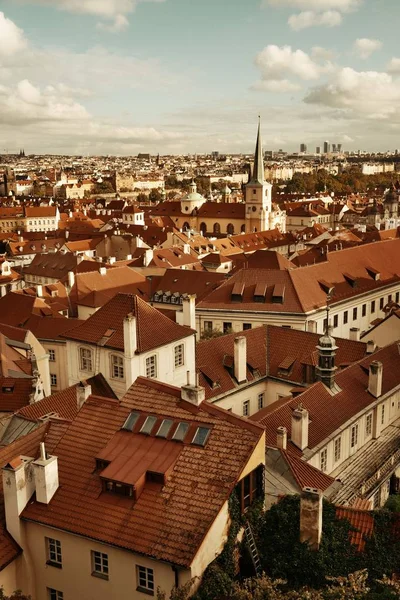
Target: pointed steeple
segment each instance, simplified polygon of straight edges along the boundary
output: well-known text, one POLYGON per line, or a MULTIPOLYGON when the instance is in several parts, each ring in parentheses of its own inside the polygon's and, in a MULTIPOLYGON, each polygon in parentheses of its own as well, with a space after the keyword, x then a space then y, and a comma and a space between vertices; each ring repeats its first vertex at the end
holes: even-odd
POLYGON ((261 137, 261 120, 259 115, 259 119, 257 137, 254 160, 253 172, 250 183, 264 185, 264 165, 262 144, 261 137))
POLYGON ((335 363, 335 356, 338 348, 336 345, 335 339, 330 335, 329 324, 329 314, 330 308, 328 303, 331 296, 327 296, 326 317, 324 327, 324 334, 319 338, 319 342, 317 346, 318 354, 318 364, 316 367, 316 377, 317 381, 320 381, 326 385, 330 390, 334 391, 338 389, 335 383, 335 374, 337 370, 335 363))

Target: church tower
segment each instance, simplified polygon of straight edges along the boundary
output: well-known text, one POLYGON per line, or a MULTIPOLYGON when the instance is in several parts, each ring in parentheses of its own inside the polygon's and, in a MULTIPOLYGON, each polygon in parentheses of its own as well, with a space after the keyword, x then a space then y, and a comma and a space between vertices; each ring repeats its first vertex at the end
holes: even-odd
POLYGON ((338 349, 334 338, 330 335, 329 328, 329 306, 327 303, 327 315, 325 321, 324 334, 319 338, 319 342, 317 346, 318 354, 318 364, 316 367, 316 380, 324 383, 332 392, 339 391, 335 383, 335 374, 337 370, 335 363, 336 352, 338 349))
POLYGON ((260 127, 260 116, 259 119, 257 137, 254 160, 253 172, 248 183, 245 188, 246 220, 246 232, 249 233, 256 231, 262 231, 270 229, 270 216, 272 209, 272 185, 265 181, 263 153, 260 127))

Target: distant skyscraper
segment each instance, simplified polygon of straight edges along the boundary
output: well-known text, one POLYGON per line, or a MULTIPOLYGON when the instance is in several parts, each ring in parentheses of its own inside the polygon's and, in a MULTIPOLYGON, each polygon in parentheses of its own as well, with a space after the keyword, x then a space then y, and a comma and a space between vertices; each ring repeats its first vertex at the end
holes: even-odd
POLYGON ((325 141, 324 144, 324 154, 328 154, 330 151, 330 145, 329 141, 325 141))
POLYGON ((332 145, 332 152, 335 153, 337 152, 337 146, 334 142, 332 145))
POLYGON ((337 149, 338 153, 341 153, 342 151, 342 144, 340 143, 338 144, 337 145, 337 149))
POLYGON ((316 154, 321 154, 321 148, 322 147, 318 146, 316 148, 316 154))
POLYGON ((305 143, 301 143, 300 146, 300 153, 307 153, 307 145, 305 143))

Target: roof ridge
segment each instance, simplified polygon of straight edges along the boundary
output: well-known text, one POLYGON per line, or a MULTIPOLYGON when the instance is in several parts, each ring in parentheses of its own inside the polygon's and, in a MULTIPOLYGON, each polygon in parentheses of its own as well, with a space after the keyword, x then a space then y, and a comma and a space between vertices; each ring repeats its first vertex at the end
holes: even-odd
POLYGON ((260 423, 254 421, 250 421, 245 417, 238 415, 223 408, 207 401, 204 401, 198 406, 203 410, 212 414, 214 413, 220 414, 225 417, 225 419, 236 424, 241 427, 243 427, 254 433, 262 433, 265 431, 265 427, 260 423))

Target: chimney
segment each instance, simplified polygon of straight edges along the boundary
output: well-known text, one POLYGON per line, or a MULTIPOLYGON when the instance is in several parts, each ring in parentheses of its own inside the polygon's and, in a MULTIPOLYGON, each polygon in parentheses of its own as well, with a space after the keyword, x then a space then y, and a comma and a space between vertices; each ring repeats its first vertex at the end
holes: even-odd
POLYGON ((369 371, 368 390, 370 394, 376 398, 380 397, 382 393, 383 366, 382 362, 376 361, 372 361, 369 367, 369 371))
POLYGON ((102 276, 106 275, 107 271, 106 267, 100 267, 99 270, 100 275, 102 275, 102 276))
POLYGON ((321 540, 322 532, 322 524, 323 502, 322 492, 316 488, 305 487, 302 491, 300 501, 300 542, 305 542, 309 544, 310 549, 318 551, 321 540))
POLYGON ((349 339, 355 341, 359 341, 360 339, 360 329, 355 327, 351 327, 350 330, 349 339))
POLYGON ((82 380, 77 386, 77 407, 78 411, 80 410, 85 402, 91 394, 92 393, 92 389, 90 384, 88 384, 86 380, 82 380))
POLYGON ((190 295, 183 299, 183 318, 182 325, 189 327, 192 329, 196 329, 195 305, 195 301, 196 297, 195 295, 190 295))
POLYGON ((153 258, 153 251, 151 248, 147 248, 149 249, 146 249, 143 257, 143 266, 145 267, 149 266, 149 265, 153 258))
POLYGON ((287 430, 284 426, 279 426, 277 429, 277 448, 284 450, 288 449, 287 448, 287 430))
POLYGON ((130 260, 128 261, 132 260, 132 254, 127 254, 126 256, 126 260, 130 260))
POLYGON ((184 254, 190 254, 190 245, 188 244, 184 244, 183 246, 183 250, 184 254))
POLYGON ((125 318, 123 322, 124 361, 125 369, 125 376, 127 389, 131 386, 133 382, 137 377, 138 373, 134 376, 133 367, 135 353, 137 349, 137 340, 136 317, 130 312, 125 318))
POLYGON ((375 350, 376 349, 376 345, 374 341, 373 340, 369 340, 367 343, 366 353, 368 354, 372 354, 375 350))
POLYGON ((37 297, 40 298, 44 297, 43 296, 43 286, 39 284, 39 285, 36 286, 37 293, 37 297))
POLYGON ((308 447, 308 437, 309 419, 309 415, 308 411, 304 408, 302 404, 300 403, 297 408, 293 411, 292 415, 291 430, 291 441, 302 451, 308 447))
POLYGON ((69 271, 68 274, 68 286, 70 290, 72 289, 75 283, 75 275, 73 271, 69 271))
POLYGON ((238 383, 246 382, 247 378, 247 340, 245 336, 239 336, 234 339, 234 376, 238 383))
POLYGON ((37 502, 48 504, 59 487, 58 470, 58 459, 54 456, 47 455, 44 442, 40 442, 40 458, 32 462, 34 470, 35 478, 36 498, 37 502))
POLYGON ((115 263, 116 262, 116 258, 114 257, 109 257, 109 263, 110 265, 115 263))
POLYGON ((205 399, 205 388, 200 386, 198 382, 198 375, 196 376, 197 382, 196 380, 196 385, 190 385, 190 371, 187 371, 187 384, 181 387, 181 399, 191 403, 195 405, 195 406, 199 406, 205 399))
POLYGON ((5 465, 2 470, 4 500, 6 523, 6 528, 18 544, 22 546, 22 539, 21 525, 19 516, 29 501, 35 490, 35 482, 32 464, 34 459, 23 456, 18 456, 5 465))

